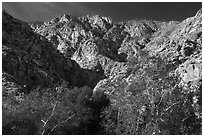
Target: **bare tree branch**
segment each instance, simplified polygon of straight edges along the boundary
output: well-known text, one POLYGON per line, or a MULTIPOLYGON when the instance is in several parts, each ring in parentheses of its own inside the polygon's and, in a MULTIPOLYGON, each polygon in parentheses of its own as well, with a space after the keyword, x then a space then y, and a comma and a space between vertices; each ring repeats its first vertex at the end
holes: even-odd
POLYGON ((54 126, 48 134, 49 135, 53 132, 55 128, 56 128, 62 124, 66 122, 74 117, 74 114, 68 117, 63 121, 61 121, 61 119, 64 119, 62 118, 61 117, 60 122, 54 126))
POLYGON ((43 126, 43 130, 41 134, 42 135, 44 135, 45 131, 45 128, 47 124, 54 114, 55 109, 58 103, 57 100, 54 105, 53 103, 53 107, 51 115, 50 115, 46 121, 42 120, 40 120, 44 123, 43 126))

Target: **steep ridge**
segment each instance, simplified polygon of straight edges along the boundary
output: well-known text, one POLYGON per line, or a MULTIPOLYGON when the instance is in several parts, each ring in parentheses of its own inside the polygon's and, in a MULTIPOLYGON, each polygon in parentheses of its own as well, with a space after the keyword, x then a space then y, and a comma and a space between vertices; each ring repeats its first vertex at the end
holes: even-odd
MULTIPOLYGON (((135 20, 119 23, 112 22, 110 18, 108 18, 97 16, 90 17, 90 16, 78 18, 73 18, 76 20, 67 20, 65 24, 69 24, 71 23, 75 24, 72 31, 70 31, 70 26, 65 25, 61 28, 65 29, 69 29, 69 33, 63 32, 71 36, 64 38, 71 45, 77 45, 73 51, 69 56, 77 62, 81 67, 90 69, 100 63, 107 78, 99 82, 94 89, 94 91, 102 91, 109 94, 116 90, 114 87, 123 83, 122 81, 128 82, 127 86, 132 84, 137 87, 136 81, 131 82, 137 75, 132 75, 130 71, 132 67, 140 63, 143 65, 149 61, 154 61, 150 58, 161 58, 158 60, 163 60, 168 69, 165 75, 175 74, 175 76, 180 78, 180 83, 179 85, 192 87, 198 86, 201 80, 202 48, 202 12, 200 9, 196 15, 181 22, 175 21, 164 22, 147 20, 135 20)), ((43 28, 38 30, 40 30, 44 32, 43 28)), ((60 36, 62 36, 63 31, 62 30, 60 36)), ((63 46, 68 47, 65 43, 63 46)), ((140 82, 144 84, 144 80, 140 82)), ((63 52, 65 56, 67 54, 63 52)), ((60 51, 63 51, 59 48, 60 51)))
MULTIPOLYGON (((141 41, 137 39, 132 39, 122 43, 121 48, 120 46, 119 52, 124 52, 128 55, 127 60, 128 58, 128 63, 126 63, 125 68, 123 66, 123 71, 126 71, 121 75, 117 75, 117 77, 109 77, 99 82, 97 86, 95 87, 94 91, 101 90, 109 94, 113 91, 114 87, 109 85, 117 85, 117 80, 120 85, 121 79, 129 83, 129 77, 133 78, 135 77, 129 74, 129 70, 131 65, 135 66, 140 63, 144 65, 148 59, 150 62, 153 58, 160 58, 165 61, 170 68, 169 73, 173 73, 182 79, 180 84, 186 85, 187 83, 192 82, 190 85, 198 85, 202 79, 201 72, 202 74, 202 65, 201 67, 202 61, 202 13, 200 9, 197 14, 193 17, 189 18, 185 20, 180 23, 178 22, 168 22, 160 26, 156 32, 152 34, 150 38, 147 42, 143 42, 144 46, 140 43, 141 41), (131 64, 131 60, 135 60, 132 62, 136 64, 131 64), (127 78, 128 81, 124 80, 127 78), (194 83, 196 80, 197 84, 194 83)), ((119 70, 122 68, 115 68, 115 70, 119 70)), ((132 32, 137 32, 136 30, 132 32)), ((144 41, 144 38, 141 39, 144 41)))
MULTIPOLYGON (((127 46, 123 46, 131 40, 135 40, 140 46, 144 46, 148 42, 149 42, 151 37, 154 33, 162 28, 162 26, 168 24, 164 22, 145 20, 135 20, 127 22, 118 23, 114 23, 111 19, 106 17, 102 17, 98 15, 81 17, 77 18, 67 14, 61 16, 53 19, 36 28, 34 26, 33 28, 37 33, 41 35, 46 37, 65 57, 70 57, 78 63, 82 68, 91 69, 97 65, 97 64, 101 64, 105 72, 111 71, 106 69, 108 65, 114 64, 111 62, 126 62, 129 54, 127 52, 127 46)), ((129 49, 134 52, 134 49, 129 49)))
POLYGON ((185 70, 181 70, 186 72, 186 74, 184 74, 180 71, 179 71, 181 76, 184 81, 184 82, 195 81, 191 77, 196 74, 195 79, 201 79, 201 75, 202 53, 202 12, 200 9, 194 17, 192 17, 188 18, 180 23, 175 27, 168 32, 168 36, 166 33, 165 37, 162 35, 155 37, 146 47, 147 50, 154 54, 158 55, 163 58, 165 58, 170 61, 177 65, 180 65, 178 70, 180 70, 182 66, 187 69, 190 67, 194 66, 192 70, 192 71, 185 70), (188 67, 186 66, 191 65, 188 67))
MULTIPOLYGON (((48 87, 54 84, 60 83, 64 81, 64 82, 68 82, 70 86, 79 86, 88 85, 92 88, 95 82, 103 75, 103 71, 101 74, 100 66, 98 66, 93 70, 85 70, 81 69, 79 65, 73 60, 69 58, 65 59, 54 47, 52 43, 49 42, 42 36, 33 32, 33 31, 27 23, 21 21, 14 18, 4 11, 3 10, 2 17, 2 24, 3 28, 2 37, 2 63, 3 69, 2 67, 3 73, 3 79, 11 79, 6 76, 12 77, 16 81, 15 83, 20 86, 24 90, 29 91, 33 88, 40 86, 41 87, 48 87), (90 82, 89 79, 94 79, 90 82), (94 70, 99 69, 97 72, 94 70)), ((9 87, 9 85, 6 86, 9 87)))
POLYGON ((12 17, 3 10, 2 18, 3 22, 2 24, 3 28, 2 37, 2 51, 3 57, 2 61, 3 67, 3 72, 7 73, 18 79, 20 85, 25 86, 30 88, 34 85, 40 85, 45 86, 55 81, 59 81, 61 77, 61 79, 65 79, 65 75, 63 69, 67 70, 71 68, 71 60, 63 60, 62 58, 51 45, 45 38, 41 37, 33 32, 29 25, 16 19, 12 17))
MULTIPOLYGON (((87 85, 92 89, 90 94, 87 88, 84 90, 91 96, 86 103, 94 108, 93 114, 96 121, 88 123, 89 127, 94 127, 93 123, 97 124, 97 134, 179 134, 201 134, 202 126, 202 20, 202 10, 199 10, 195 16, 188 18, 181 22, 175 21, 170 21, 166 22, 147 20, 133 20, 125 22, 116 23, 110 18, 97 15, 80 17, 76 18, 68 13, 44 23, 26 23, 12 17, 3 10, 2 24, 3 28, 2 37, 2 48, 3 84, 4 94, 19 93, 24 89, 30 91, 37 87, 45 87, 53 86, 62 89, 53 85, 65 83, 69 88, 80 87, 87 85)), ((83 90, 79 91, 84 95, 83 90)))

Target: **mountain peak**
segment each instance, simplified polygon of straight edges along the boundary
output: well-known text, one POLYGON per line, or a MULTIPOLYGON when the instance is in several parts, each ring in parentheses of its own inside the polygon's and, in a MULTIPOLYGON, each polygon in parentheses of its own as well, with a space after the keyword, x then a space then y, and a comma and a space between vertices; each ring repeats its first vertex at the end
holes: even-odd
POLYGON ((202 9, 200 9, 196 14, 195 16, 199 16, 202 17, 202 9))
POLYGON ((185 134, 202 134, 202 41, 202 10, 199 10, 194 17, 190 17, 181 22, 173 21, 164 22, 149 20, 133 20, 121 23, 116 23, 110 18, 98 15, 79 17, 77 18, 69 14, 64 14, 49 21, 37 26, 21 21, 13 17, 3 10, 2 15, 2 116, 3 121, 2 126, 3 134, 97 134, 129 134, 133 135, 138 134, 185 134))

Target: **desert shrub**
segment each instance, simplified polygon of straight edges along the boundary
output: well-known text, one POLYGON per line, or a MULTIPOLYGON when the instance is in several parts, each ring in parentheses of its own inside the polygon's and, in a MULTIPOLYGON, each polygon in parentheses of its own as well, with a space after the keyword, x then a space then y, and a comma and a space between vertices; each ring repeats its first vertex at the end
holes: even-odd
POLYGON ((97 134, 101 128, 97 124, 100 117, 100 112, 96 113, 97 109, 92 106, 99 106, 98 109, 102 105, 97 105, 97 103, 102 103, 104 99, 98 100, 92 98, 92 90, 88 87, 70 89, 64 86, 57 86, 59 87, 37 90, 33 90, 30 94, 24 95, 21 100, 10 97, 3 98, 3 109, 2 107, 3 115, 2 113, 3 121, 3 134, 44 134, 42 135, 51 134, 97 134))
POLYGON ((185 134, 201 134, 201 128, 202 124, 201 115, 202 112, 201 107, 202 106, 201 102, 202 98, 201 93, 201 86, 197 86, 184 88, 180 84, 180 80, 173 72, 176 67, 169 62, 167 62, 158 57, 147 57, 145 58, 139 58, 133 59, 129 62, 130 66, 129 71, 131 71, 131 83, 127 82, 121 81, 120 86, 117 87, 114 92, 110 95, 111 105, 104 110, 101 116, 102 118, 101 125, 103 128, 103 133, 106 134, 140 134, 144 135, 153 134, 178 134, 176 135, 185 134), (141 85, 145 85, 145 88, 141 88, 141 85))

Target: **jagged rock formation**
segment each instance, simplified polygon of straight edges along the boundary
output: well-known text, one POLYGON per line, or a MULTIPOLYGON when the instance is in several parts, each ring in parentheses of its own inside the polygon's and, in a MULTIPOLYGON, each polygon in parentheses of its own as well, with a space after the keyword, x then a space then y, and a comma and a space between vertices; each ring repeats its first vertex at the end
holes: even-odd
MULTIPOLYGON (((189 125, 188 118, 193 115, 195 119, 199 121, 202 115, 201 109, 202 69, 202 12, 200 9, 196 15, 181 22, 175 21, 166 22, 147 20, 134 20, 118 23, 113 22, 110 18, 102 17, 98 15, 81 17, 77 18, 69 14, 65 14, 43 23, 30 23, 29 25, 10 16, 4 10, 2 15, 3 25, 2 39, 3 75, 3 86, 5 93, 19 92, 24 88, 29 91, 34 87, 47 87, 57 83, 68 82, 71 87, 87 85, 93 89, 93 98, 99 99, 102 93, 106 94, 110 101, 110 106, 104 110, 105 117, 109 118, 103 125, 107 133, 114 134, 146 134, 151 131, 151 134, 170 134, 176 132, 169 117, 175 113, 181 114, 186 118, 173 121, 173 123, 178 123, 186 133, 194 132, 194 129, 186 129, 189 125), (192 107, 187 110, 173 110, 166 114, 167 110, 177 104, 182 103, 176 100, 183 100, 185 102, 179 106, 192 107), (146 121, 152 117, 157 119, 150 120, 150 122, 154 121, 156 126, 152 129, 148 131, 146 127, 152 124, 146 121), (112 112, 117 113, 117 117, 112 118, 112 112), (134 116, 137 112, 138 117, 134 116), (137 127, 132 126, 137 124, 137 127), (168 129, 168 124, 171 129, 168 129)), ((200 125, 198 124, 198 130, 200 130, 200 125)), ((195 133, 201 132, 196 130, 195 133)))
MULTIPOLYGON (((123 46, 130 42, 130 39, 138 43, 139 46, 143 48, 150 40, 149 39, 153 33, 162 28, 166 23, 155 21, 150 21, 146 20, 138 21, 135 20, 124 23, 113 23, 111 19, 109 18, 98 16, 89 16, 77 18, 73 17, 74 16, 64 14, 64 15, 57 18, 53 19, 41 26, 33 29, 38 33, 45 37, 56 46, 58 50, 66 57, 70 57, 76 61, 82 68, 86 68, 91 69, 100 63, 105 71, 106 72, 111 70, 106 71, 107 65, 111 65, 113 61, 114 62, 126 62, 129 55, 130 55, 127 49, 128 46, 123 46), (108 63, 105 62, 112 62, 108 63)), ((130 51, 136 52, 133 45, 133 48, 130 48, 130 51)))
POLYGON ((63 60, 62 58, 46 39, 34 33, 33 32, 29 25, 14 18, 9 15, 3 10, 3 29, 2 48, 3 62, 2 60, 3 68, 3 72, 7 73, 18 79, 20 85, 25 85, 26 87, 30 87, 30 85, 40 85, 45 86, 55 81, 59 81, 61 77, 61 79, 65 79, 65 70, 70 69, 71 67, 71 60, 63 60))
POLYGON ((179 65, 179 69, 180 71, 182 67, 183 72, 179 71, 181 73, 179 73, 185 83, 189 82, 190 81, 194 81, 194 78, 191 78, 195 75, 196 79, 201 79, 202 49, 202 15, 201 10, 193 17, 191 17, 183 21, 169 30, 168 31, 166 35, 165 33, 165 38, 163 38, 163 36, 164 35, 155 37, 146 47, 147 51, 154 52, 154 54, 158 55, 163 58, 165 58, 170 61, 177 65, 179 65))
POLYGON ((117 54, 117 49, 123 39, 122 35, 121 35, 119 30, 120 26, 113 26, 111 19, 103 17, 97 16, 89 16, 78 18, 73 17, 70 15, 64 15, 54 19, 35 29, 36 32, 44 36, 53 43, 62 54, 66 57, 71 57, 79 63, 81 67, 86 68, 92 68, 97 65, 98 60, 95 60, 94 57, 97 57, 98 54, 106 56, 114 60, 118 60, 119 61, 124 58, 117 54), (81 64, 79 60, 84 60, 85 63, 81 64), (89 62, 96 62, 89 65, 89 62), (83 65, 86 64, 86 66, 83 65))
MULTIPOLYGON (((130 40, 126 42, 123 43, 120 48, 119 51, 125 52, 128 56, 136 55, 137 52, 142 51, 148 51, 149 55, 154 56, 158 56, 167 60, 168 60, 170 64, 172 63, 174 64, 179 68, 175 71, 179 72, 179 74, 184 82, 186 83, 190 81, 195 81, 193 80, 197 79, 201 80, 201 65, 202 59, 201 55, 202 51, 202 27, 201 23, 202 23, 201 11, 199 11, 196 15, 196 16, 189 18, 180 23, 176 22, 170 22, 165 24, 166 27, 160 26, 160 30, 159 28, 153 35, 148 38, 151 39, 143 44, 145 44, 145 48, 141 47, 140 41, 136 39, 130 40)), ((138 31, 134 31, 132 32, 136 32, 138 31)), ((146 34, 150 34, 152 33, 148 33, 146 34)), ((137 56, 141 56, 141 53, 140 55, 137 56)))
MULTIPOLYGON (((18 86, 27 91, 30 91, 32 88, 40 86, 41 87, 47 87, 54 84, 60 83, 63 81, 68 82, 72 86, 79 86, 88 85, 92 88, 96 83, 103 75, 103 70, 98 66, 94 68, 95 70, 85 70, 81 69, 77 63, 69 58, 66 59, 54 48, 55 47, 42 36, 33 32, 33 31, 27 23, 21 21, 14 18, 8 14, 3 10, 2 17, 2 24, 3 28, 2 37, 2 64, 3 76, 3 80, 6 80, 8 76, 13 78, 18 86)), ((7 86, 2 86, 10 88, 11 84, 8 85, 9 81, 8 80, 7 86)), ((2 85, 5 85, 4 81, 2 85)))

